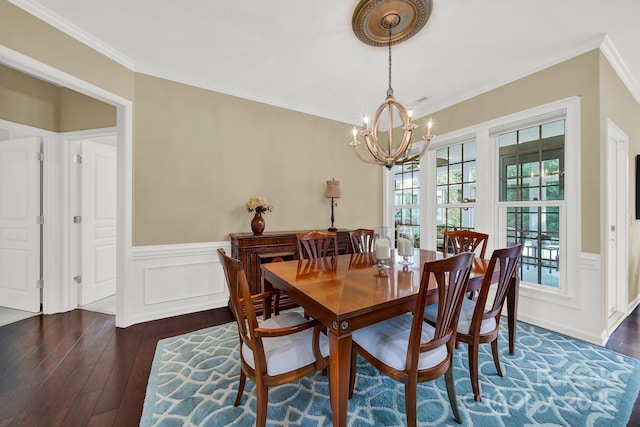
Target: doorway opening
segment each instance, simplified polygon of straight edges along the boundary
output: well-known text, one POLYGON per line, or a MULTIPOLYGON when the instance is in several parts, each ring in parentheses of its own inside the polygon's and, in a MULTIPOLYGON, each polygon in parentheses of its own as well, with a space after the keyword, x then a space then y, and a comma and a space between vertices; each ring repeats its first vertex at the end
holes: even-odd
POLYGON ((607 320, 607 329, 610 335, 626 316, 628 312, 628 234, 627 219, 629 215, 629 153, 628 148, 629 138, 623 131, 610 120, 606 122, 606 226, 605 297, 607 320))
MULTIPOLYGON (((116 210, 116 300, 116 326, 121 327, 129 326, 130 322, 127 316, 127 299, 125 293, 132 274, 132 236, 131 223, 132 203, 131 150, 133 110, 131 101, 6 47, 0 45, 0 63, 29 75, 58 86, 67 88, 113 106, 116 108, 117 171, 116 210)), ((77 295, 71 285, 72 279, 69 263, 69 226, 66 220, 70 211, 68 202, 69 196, 65 194, 68 182, 64 182, 60 167, 65 168, 67 160, 52 142, 45 140, 44 145, 45 156, 50 151, 56 157, 55 161, 45 165, 43 173, 44 179, 44 215, 50 217, 54 225, 43 229, 43 255, 42 259, 44 287, 42 293, 42 309, 44 314, 71 310, 77 307, 77 295)))

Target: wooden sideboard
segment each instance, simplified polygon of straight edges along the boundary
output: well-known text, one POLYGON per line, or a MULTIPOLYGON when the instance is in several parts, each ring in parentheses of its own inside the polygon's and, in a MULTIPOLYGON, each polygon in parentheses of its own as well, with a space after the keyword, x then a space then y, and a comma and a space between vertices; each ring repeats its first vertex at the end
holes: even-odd
MULTIPOLYGON (((248 233, 231 233, 231 256, 243 262, 251 293, 255 294, 261 292, 261 264, 270 262, 277 257, 286 260, 296 259, 297 245, 297 234, 306 232, 311 230, 266 232, 258 236, 248 233)), ((353 253, 349 236, 349 230, 339 229, 337 233, 339 254, 353 253)), ((293 305, 292 300, 284 299, 280 303, 281 308, 286 308, 293 305)), ((256 309, 260 314, 262 311, 262 302, 256 302, 256 309)))

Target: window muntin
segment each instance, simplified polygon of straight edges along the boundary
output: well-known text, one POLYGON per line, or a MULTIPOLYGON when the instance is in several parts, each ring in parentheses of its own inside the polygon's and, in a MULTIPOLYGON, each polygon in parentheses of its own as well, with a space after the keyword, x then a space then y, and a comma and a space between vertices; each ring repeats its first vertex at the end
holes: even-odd
POLYGON ((438 248, 442 248, 444 232, 448 230, 473 230, 475 226, 475 211, 473 204, 476 200, 476 141, 470 141, 463 143, 440 148, 436 152, 436 243, 438 248))
POLYGON ((504 203, 506 210, 507 244, 524 243, 520 267, 520 277, 524 282, 559 288, 560 265, 559 260, 562 243, 560 238, 561 214, 564 205, 564 133, 565 121, 562 119, 505 133, 498 136, 499 154, 499 201, 504 203))
POLYGON ((394 184, 394 220, 395 234, 396 236, 400 227, 409 227, 414 237, 414 245, 419 248, 420 242, 420 225, 419 216, 420 194, 420 169, 419 158, 417 160, 394 166, 393 170, 394 184))

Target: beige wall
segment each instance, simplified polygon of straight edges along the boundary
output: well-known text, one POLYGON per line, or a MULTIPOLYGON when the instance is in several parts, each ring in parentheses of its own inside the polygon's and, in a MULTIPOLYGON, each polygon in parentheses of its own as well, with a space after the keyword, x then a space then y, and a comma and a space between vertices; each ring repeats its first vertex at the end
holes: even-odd
POLYGON ((327 180, 333 178, 341 182, 342 196, 335 211, 337 228, 372 227, 382 222, 381 206, 382 168, 364 164, 356 159, 348 145, 349 125, 143 75, 136 76, 134 155, 134 244, 139 245, 227 240, 230 232, 249 232, 251 216, 243 205, 249 197, 265 194, 274 206, 274 212, 265 214, 266 230, 326 229, 330 224, 330 202, 323 197, 327 180))
POLYGON ((74 91, 51 84, 0 64, 0 119, 54 132, 65 132, 110 127, 116 126, 116 108, 74 91))
POLYGON ((60 31, 41 21, 5 0, 0 0, 0 44, 6 47, 51 66, 58 70, 69 74, 127 99, 132 99, 134 90, 133 83, 133 72, 60 31))
POLYGON ((59 88, 59 116, 58 131, 63 132, 112 127, 117 126, 116 112, 116 108, 113 106, 66 88, 59 88))
POLYGON ((582 251, 592 253, 600 253, 600 235, 592 230, 599 230, 601 226, 600 195, 600 177, 598 172, 600 167, 600 153, 599 86, 598 81, 599 71, 599 50, 594 50, 478 96, 433 113, 436 123, 434 130, 435 134, 443 134, 548 103, 573 96, 581 96, 581 169, 591 173, 583 173, 581 184, 582 236, 582 251))
MULTIPOLYGON (((635 156, 640 154, 640 106, 629 92, 604 56, 600 54, 599 60, 600 64, 600 81, 601 101, 600 122, 601 128, 600 137, 602 141, 606 141, 606 120, 610 119, 628 135, 629 139, 629 225, 629 295, 631 300, 640 293, 640 221, 635 220, 635 200, 636 188, 635 175, 636 169, 635 156)), ((605 178, 605 147, 603 143, 599 150, 600 162, 600 177, 603 182, 605 178)), ((600 198, 602 224, 601 228, 604 242, 605 220, 605 196, 603 191, 600 198)))
POLYGON ((58 96, 59 92, 57 87, 10 68, 0 65, 0 118, 5 120, 55 132, 58 127, 58 96))

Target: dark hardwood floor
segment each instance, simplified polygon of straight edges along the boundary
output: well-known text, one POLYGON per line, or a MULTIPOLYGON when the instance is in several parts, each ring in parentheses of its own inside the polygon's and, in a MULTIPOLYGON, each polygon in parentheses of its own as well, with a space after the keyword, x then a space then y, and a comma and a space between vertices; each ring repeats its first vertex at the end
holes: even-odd
MULTIPOLYGON (((0 426, 138 426, 141 414, 149 374, 157 340, 231 321, 232 317, 228 309, 222 308, 135 325, 124 329, 114 328, 114 316, 79 310, 61 314, 34 317, 12 324, 0 327, 0 426)), ((607 348, 640 359, 640 314, 637 308, 610 338, 607 348)), ((637 400, 628 426, 640 426, 640 400, 637 400)))

